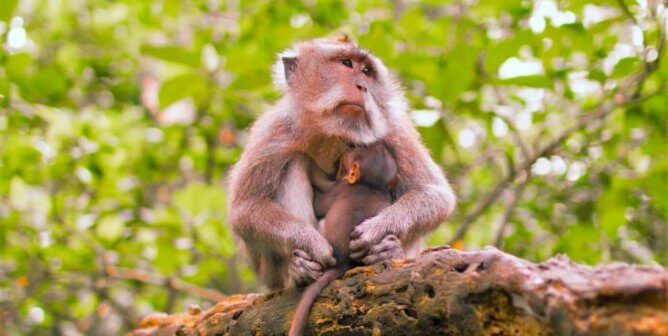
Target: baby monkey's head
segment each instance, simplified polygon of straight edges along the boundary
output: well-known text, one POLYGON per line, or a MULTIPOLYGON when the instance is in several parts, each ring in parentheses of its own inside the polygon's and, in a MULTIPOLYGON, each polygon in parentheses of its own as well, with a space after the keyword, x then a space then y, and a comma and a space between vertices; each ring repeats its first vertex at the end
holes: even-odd
POLYGON ((360 183, 375 188, 383 190, 391 190, 396 183, 397 175, 397 167, 394 158, 382 141, 380 141, 367 146, 352 147, 345 151, 340 160, 338 175, 339 180, 343 179, 350 184, 360 183))

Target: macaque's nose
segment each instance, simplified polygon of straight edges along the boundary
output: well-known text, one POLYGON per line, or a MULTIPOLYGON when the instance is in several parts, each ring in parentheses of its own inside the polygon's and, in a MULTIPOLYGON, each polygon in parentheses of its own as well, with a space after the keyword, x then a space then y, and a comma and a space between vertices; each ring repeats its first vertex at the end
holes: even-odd
POLYGON ((366 86, 363 85, 358 83, 357 85, 356 83, 356 86, 359 90, 363 92, 367 92, 367 90, 366 86))

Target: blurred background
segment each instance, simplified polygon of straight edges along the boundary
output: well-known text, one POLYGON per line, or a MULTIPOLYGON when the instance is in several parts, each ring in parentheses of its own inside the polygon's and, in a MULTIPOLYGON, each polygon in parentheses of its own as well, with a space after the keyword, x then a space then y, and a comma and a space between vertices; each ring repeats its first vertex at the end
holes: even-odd
POLYGON ((429 245, 453 244, 462 250, 494 245, 523 258, 539 262, 559 253, 586 264, 615 261, 666 265, 668 261, 668 60, 666 54, 666 3, 654 0, 556 0, 350 1, 96 0, 0 0, 0 335, 112 335, 125 333, 150 311, 178 312, 195 303, 207 308, 223 295, 262 290, 238 251, 226 221, 225 174, 243 151, 249 125, 280 96, 271 83, 270 68, 276 53, 300 40, 346 31, 398 73, 412 104, 411 115, 432 154, 450 178, 460 201, 457 213, 428 238, 429 245))

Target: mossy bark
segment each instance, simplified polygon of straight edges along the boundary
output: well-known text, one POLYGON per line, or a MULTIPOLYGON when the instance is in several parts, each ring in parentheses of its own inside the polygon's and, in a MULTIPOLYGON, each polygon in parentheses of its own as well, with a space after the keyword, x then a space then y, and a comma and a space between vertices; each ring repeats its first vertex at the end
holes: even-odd
MULTIPOLYGON (((328 286, 317 300, 311 312, 306 335, 668 335, 668 271, 660 267, 646 267, 617 263, 591 267, 572 263, 566 256, 557 256, 538 265, 491 248, 468 252, 443 247, 427 250, 415 259, 392 261, 349 270, 344 277, 328 286)), ((232 296, 206 311, 193 309, 186 313, 171 315, 150 315, 132 335, 280 335, 286 333, 294 307, 299 299, 300 291, 282 291, 264 295, 253 294, 232 296)))

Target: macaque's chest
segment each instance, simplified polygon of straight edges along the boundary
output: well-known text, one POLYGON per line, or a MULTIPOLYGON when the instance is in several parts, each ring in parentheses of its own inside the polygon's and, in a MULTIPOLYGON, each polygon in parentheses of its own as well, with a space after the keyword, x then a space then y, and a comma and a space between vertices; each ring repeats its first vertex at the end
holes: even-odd
POLYGON ((339 160, 348 147, 346 143, 337 139, 327 138, 313 139, 304 152, 309 159, 310 167, 308 167, 309 177, 312 185, 316 190, 323 191, 329 190, 334 184, 338 167, 339 160))
POLYGON ((347 150, 348 146, 345 142, 337 139, 325 138, 313 140, 305 150, 305 154, 311 159, 315 166, 325 174, 333 177, 337 172, 339 160, 343 153, 347 150))

